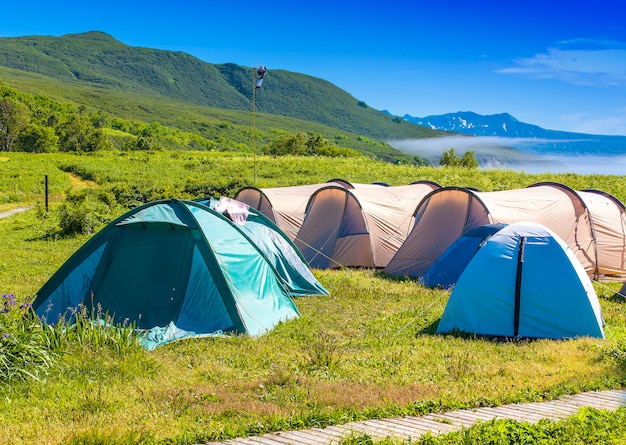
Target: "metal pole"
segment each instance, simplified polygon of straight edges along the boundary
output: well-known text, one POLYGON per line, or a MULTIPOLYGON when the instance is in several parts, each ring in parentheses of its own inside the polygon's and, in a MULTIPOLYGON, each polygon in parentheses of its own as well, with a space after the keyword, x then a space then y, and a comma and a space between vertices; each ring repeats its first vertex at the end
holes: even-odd
POLYGON ((257 152, 256 143, 256 134, 255 113, 254 115, 255 109, 255 104, 256 78, 255 74, 256 70, 254 67, 253 72, 252 80, 253 78, 252 87, 252 100, 251 107, 252 121, 253 143, 253 162, 254 166, 253 175, 253 186, 256 186, 256 174, 257 176, 256 168, 257 170, 256 163, 256 150, 257 152))
POLYGON ((49 202, 48 197, 49 193, 48 192, 49 188, 48 187, 48 175, 45 175, 45 209, 47 213, 49 208, 48 203, 49 202))

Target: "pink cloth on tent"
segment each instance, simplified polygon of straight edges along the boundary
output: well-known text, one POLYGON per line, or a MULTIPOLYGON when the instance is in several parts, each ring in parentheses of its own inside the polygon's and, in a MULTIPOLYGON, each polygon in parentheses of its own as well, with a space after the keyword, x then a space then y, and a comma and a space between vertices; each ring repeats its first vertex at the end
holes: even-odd
POLYGON ((225 197, 221 197, 219 201, 215 206, 215 211, 225 214, 234 222, 240 225, 244 225, 247 219, 249 212, 249 205, 239 201, 229 198, 225 197))

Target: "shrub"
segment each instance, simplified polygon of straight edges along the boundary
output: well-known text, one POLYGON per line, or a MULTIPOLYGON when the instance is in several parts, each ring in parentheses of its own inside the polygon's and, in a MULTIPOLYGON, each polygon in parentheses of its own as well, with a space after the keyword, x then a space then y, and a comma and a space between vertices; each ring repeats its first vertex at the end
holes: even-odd
POLYGON ((114 218, 114 214, 118 211, 119 207, 113 194, 101 190, 87 189, 83 189, 74 193, 70 193, 65 202, 59 207, 59 225, 62 233, 66 235, 83 234, 91 234, 100 226, 114 218))

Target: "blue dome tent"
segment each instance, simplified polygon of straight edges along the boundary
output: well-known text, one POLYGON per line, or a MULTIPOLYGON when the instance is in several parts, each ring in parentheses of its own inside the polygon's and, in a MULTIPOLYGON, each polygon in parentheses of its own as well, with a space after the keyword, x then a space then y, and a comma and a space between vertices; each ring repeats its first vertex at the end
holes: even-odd
POLYGON ((477 227, 476 229, 471 230, 459 238, 451 245, 444 252, 433 264, 420 279, 423 284, 430 287, 434 287, 449 288, 455 285, 459 277, 474 255, 484 243, 488 239, 495 233, 504 227, 505 224, 496 223, 477 227))
POLYGON ((519 338, 549 338, 560 339, 586 336, 604 338, 603 323, 599 302, 589 276, 566 243, 553 232, 538 223, 522 222, 509 225, 491 236, 473 257, 459 278, 451 294, 437 329, 438 334, 456 330, 485 336, 519 338))

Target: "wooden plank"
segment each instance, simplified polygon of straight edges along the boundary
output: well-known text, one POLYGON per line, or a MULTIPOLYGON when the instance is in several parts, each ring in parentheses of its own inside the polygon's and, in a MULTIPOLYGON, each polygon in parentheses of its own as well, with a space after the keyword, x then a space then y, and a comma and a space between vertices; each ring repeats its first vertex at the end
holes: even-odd
POLYGON ((502 419, 509 419, 526 422, 532 422, 540 419, 541 416, 531 414, 524 412, 520 410, 516 410, 509 405, 505 405, 497 408, 489 408, 487 407, 479 408, 478 411, 486 413, 493 413, 497 418, 502 419))
POLYGON ((598 399, 607 400, 618 402, 622 404, 626 404, 626 393, 622 391, 598 391, 594 392, 585 393, 588 395, 598 399))
POLYGON ((325 433, 334 433, 335 435, 333 438, 333 440, 339 441, 347 436, 352 432, 348 429, 344 427, 346 426, 342 425, 335 425, 333 426, 328 426, 323 429, 325 433))
POLYGON ((260 441, 260 437, 256 436, 250 436, 248 437, 244 437, 232 439, 228 441, 228 445, 258 445, 263 443, 260 441))
POLYGON ((543 404, 537 403, 529 406, 537 412, 540 413, 550 419, 562 419, 568 417, 575 414, 580 408, 572 405, 560 403, 547 403, 543 404))
POLYGON ((345 433, 345 432, 341 431, 337 431, 333 429, 330 429, 330 427, 327 427, 323 428, 313 428, 309 430, 311 433, 320 436, 335 438, 343 437, 345 433))
POLYGON ((470 427, 478 423, 475 420, 461 417, 455 416, 451 413, 437 414, 430 414, 427 416, 436 419, 449 420, 453 426, 470 427))
POLYGON ((349 429, 351 433, 359 433, 366 434, 371 437, 377 439, 382 439, 388 436, 388 434, 381 435, 378 428, 373 427, 362 422, 352 422, 343 426, 349 429))
MULTIPOLYGON (((445 416, 437 417, 431 414, 428 414, 420 417, 429 421, 435 422, 443 427, 440 427, 447 432, 451 432, 460 430, 463 425, 454 421, 459 419, 450 419, 445 416)), ((474 419, 464 419, 467 420, 473 420, 475 424, 476 420, 474 419)))
POLYGON ((458 410, 445 413, 442 415, 446 418, 452 417, 462 419, 476 423, 480 421, 487 421, 492 420, 495 416, 492 414, 485 413, 474 410, 458 410))
POLYGON ((413 431, 409 431, 401 426, 387 420, 373 420, 362 422, 365 424, 377 430, 381 438, 389 437, 393 439, 397 439, 408 440, 416 437, 413 431))
POLYGON ((574 399, 570 399, 573 403, 580 404, 581 407, 591 407, 599 409, 614 409, 623 406, 620 402, 614 401, 603 400, 588 394, 580 394, 574 399))
POLYGON ((399 434, 397 435, 402 435, 408 438, 417 438, 425 431, 421 430, 416 430, 416 428, 405 422, 400 418, 393 418, 391 419, 386 419, 385 424, 390 428, 391 428, 399 434))
POLYGON ((517 405, 513 405, 509 406, 511 410, 519 411, 526 414, 531 418, 533 422, 537 422, 544 419, 556 417, 554 412, 550 412, 545 410, 539 410, 535 407, 525 404, 519 404, 517 405))
POLYGON ((418 426, 426 428, 430 432, 448 432, 457 431, 457 428, 452 425, 432 419, 430 419, 423 417, 418 417, 409 416, 402 418, 409 422, 418 426))
POLYGON ((330 439, 326 436, 323 437, 312 434, 308 434, 302 431, 292 431, 283 434, 287 435, 302 444, 309 445, 317 445, 324 444, 328 443, 330 439))
POLYGON ((283 434, 279 433, 274 433, 261 436, 264 439, 269 439, 273 441, 287 445, 291 445, 302 444, 300 441, 289 436, 288 432, 283 434))
POLYGON ((611 396, 623 401, 626 406, 626 390, 621 390, 615 389, 617 390, 608 390, 599 392, 597 393, 603 394, 609 396, 611 396))
POLYGON ((314 430, 300 430, 299 433, 308 435, 310 439, 320 444, 330 444, 334 442, 339 442, 344 436, 344 434, 340 434, 334 431, 326 431, 322 429, 316 429, 314 430))
POLYGON ((270 434, 270 435, 259 436, 255 436, 248 438, 252 441, 248 443, 250 444, 261 445, 283 445, 287 442, 280 441, 282 440, 277 440, 275 436, 270 434))
POLYGON ((390 421, 406 429, 409 434, 414 437, 418 437, 427 432, 433 433, 431 428, 424 424, 415 421, 411 419, 403 418, 398 418, 390 420, 390 421))
POLYGON ((522 405, 507 405, 500 408, 503 413, 515 413, 512 415, 520 415, 527 422, 533 423, 541 420, 545 418, 543 415, 529 408, 522 405))

